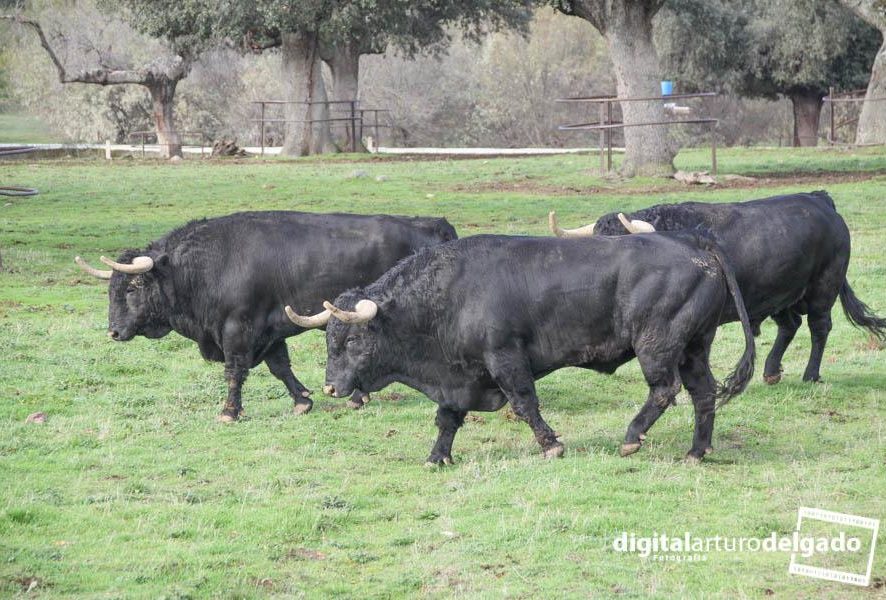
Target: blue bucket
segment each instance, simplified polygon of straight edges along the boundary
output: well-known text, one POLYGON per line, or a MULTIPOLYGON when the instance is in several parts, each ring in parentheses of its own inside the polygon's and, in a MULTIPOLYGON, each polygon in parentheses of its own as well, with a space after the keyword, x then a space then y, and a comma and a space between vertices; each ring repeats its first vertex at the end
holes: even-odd
POLYGON ((670 96, 673 92, 673 81, 661 81, 661 92, 662 96, 670 96))

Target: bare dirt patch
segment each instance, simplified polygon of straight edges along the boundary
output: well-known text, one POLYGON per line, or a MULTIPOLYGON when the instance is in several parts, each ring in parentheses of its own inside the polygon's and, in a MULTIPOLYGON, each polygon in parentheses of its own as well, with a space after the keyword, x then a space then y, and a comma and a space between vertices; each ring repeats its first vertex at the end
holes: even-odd
POLYGON ((457 185, 450 187, 450 191, 468 193, 508 192, 513 193, 545 195, 591 195, 595 194, 618 195, 633 195, 671 193, 682 190, 694 192, 698 191, 732 189, 744 189, 788 185, 824 187, 828 184, 861 182, 886 175, 886 169, 866 172, 790 173, 779 173, 728 181, 720 178, 717 183, 708 185, 686 185, 671 179, 663 179, 661 184, 635 187, 616 183, 590 186, 558 185, 546 183, 528 178, 520 180, 483 182, 457 185))

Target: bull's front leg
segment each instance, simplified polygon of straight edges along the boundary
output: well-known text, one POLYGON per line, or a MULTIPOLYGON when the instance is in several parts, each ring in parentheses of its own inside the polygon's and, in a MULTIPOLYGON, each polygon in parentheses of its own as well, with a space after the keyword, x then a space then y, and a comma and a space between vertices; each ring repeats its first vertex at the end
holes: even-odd
POLYGON ((241 398, 241 391, 252 363, 252 356, 249 341, 249 336, 237 319, 230 319, 225 324, 223 332, 223 340, 222 349, 224 354, 225 368, 225 377, 228 389, 228 396, 221 414, 218 419, 222 422, 228 423, 238 420, 243 414, 241 398))
POLYGON ((313 403, 310 397, 311 391, 307 388, 297 379, 292 371, 285 341, 281 340, 271 347, 265 357, 265 362, 273 375, 284 383, 293 401, 293 412, 297 415, 308 413, 313 408, 313 403))
POLYGON ((362 409, 370 400, 370 395, 367 393, 357 389, 352 394, 350 398, 347 403, 348 407, 357 410, 362 409))
POLYGON ((445 464, 452 464, 451 450, 453 441, 456 433, 463 424, 468 411, 460 411, 438 406, 437 414, 435 422, 438 428, 438 437, 426 462, 427 466, 435 466, 445 464))
POLYGON ((557 435, 541 416, 533 377, 524 353, 518 349, 510 349, 485 353, 486 365, 495 382, 506 396, 517 416, 529 425, 546 458, 562 457, 565 451, 564 445, 557 439, 557 435))
POLYGON ((238 420, 243 414, 241 395, 242 386, 248 375, 249 368, 242 365, 241 361, 226 359, 225 370, 225 378, 227 383, 228 393, 222 412, 218 418, 220 422, 229 423, 238 420))

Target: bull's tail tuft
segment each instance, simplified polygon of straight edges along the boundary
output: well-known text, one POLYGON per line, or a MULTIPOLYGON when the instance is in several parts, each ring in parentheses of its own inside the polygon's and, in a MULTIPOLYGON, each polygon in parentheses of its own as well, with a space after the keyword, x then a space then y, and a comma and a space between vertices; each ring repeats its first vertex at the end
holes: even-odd
POLYGON ((844 279, 839 291, 839 296, 844 314, 853 326, 866 329, 881 342, 886 341, 886 319, 879 317, 863 302, 855 295, 847 280, 844 279))

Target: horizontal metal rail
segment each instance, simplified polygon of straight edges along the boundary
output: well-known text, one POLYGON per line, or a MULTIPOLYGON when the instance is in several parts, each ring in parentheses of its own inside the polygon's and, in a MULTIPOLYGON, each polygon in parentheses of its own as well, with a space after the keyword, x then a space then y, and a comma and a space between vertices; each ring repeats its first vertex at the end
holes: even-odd
POLYGON ((575 97, 555 99, 555 102, 564 103, 579 103, 583 102, 588 103, 627 102, 640 102, 661 101, 720 96, 719 92, 700 92, 702 93, 678 94, 662 96, 638 97, 622 98, 615 96, 608 95, 600 96, 575 97))
POLYGON ((663 125, 686 124, 715 123, 719 122, 719 119, 713 118, 701 118, 697 119, 665 121, 634 123, 615 122, 608 124, 600 124, 594 123, 558 126, 558 130, 604 130, 643 126, 658 126, 663 125))

